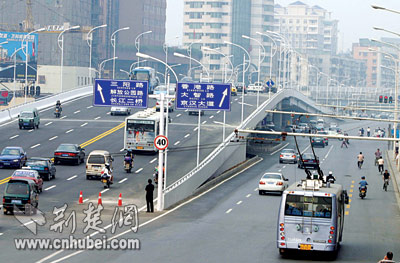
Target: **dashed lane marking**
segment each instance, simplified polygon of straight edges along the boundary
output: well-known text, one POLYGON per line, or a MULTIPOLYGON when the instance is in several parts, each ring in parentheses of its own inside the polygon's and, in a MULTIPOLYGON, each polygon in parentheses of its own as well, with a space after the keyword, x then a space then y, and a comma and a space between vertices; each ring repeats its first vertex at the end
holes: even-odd
POLYGON ((176 117, 179 117, 183 114, 177 114, 176 117))
POLYGON ((108 188, 103 190, 99 193, 103 193, 102 194, 108 191, 110 189, 108 188))
POLYGON ((247 193, 246 198, 249 198, 251 195, 252 194, 248 194, 247 193))
POLYGON ((76 178, 77 177, 79 176, 77 175, 75 175, 67 179, 68 181, 76 178))
POLYGON ((56 187, 56 185, 53 185, 49 187, 44 189, 46 191, 47 191, 56 187))
POLYGON ((183 137, 186 138, 190 136, 190 134, 187 134, 183 137))
POLYGON ((212 115, 208 118, 213 119, 214 117, 214 115, 212 115))
POLYGON ((64 116, 59 119, 64 119, 68 117, 66 116, 64 116))
POLYGON ((37 144, 32 146, 29 148, 33 149, 41 145, 39 144, 37 144))
POLYGON ((120 184, 126 181, 128 179, 126 178, 125 178, 121 180, 117 183, 121 183, 120 184))
POLYGON ((255 188, 254 191, 257 191, 258 189, 259 188, 255 188))
POLYGON ((35 131, 32 129, 28 131, 29 133, 35 131))
POLYGON ((349 211, 345 211, 345 215, 349 215, 349 211))
POLYGON ((239 205, 243 202, 241 201, 239 201, 235 204, 239 205))
POLYGON ((73 129, 69 129, 71 130, 66 131, 67 134, 75 130, 73 129))
POLYGON ((282 170, 283 169, 279 169, 278 172, 281 172, 282 170))
POLYGON ((9 138, 10 140, 15 138, 19 137, 19 135, 15 135, 9 138))
POLYGON ((207 122, 207 121, 203 121, 202 124, 208 123, 207 122))
POLYGON ((49 122, 44 125, 46 126, 51 125, 53 122, 49 122))
POLYGON ((101 118, 99 115, 98 117, 94 118, 94 120, 97 120, 101 118))
POLYGON ((198 129, 198 127, 196 127, 196 129, 195 127, 193 131, 197 131, 198 129))
POLYGON ((109 115, 112 113, 110 112, 105 113, 108 115, 109 115))
POLYGON ((59 137, 57 136, 53 136, 55 137, 52 137, 48 140, 51 141, 55 139, 59 137))
POLYGON ((94 106, 90 105, 92 106, 85 107, 88 109, 92 108, 94 106))
POLYGON ((73 113, 75 114, 80 113, 82 111, 78 110, 73 113))
POLYGON ((233 209, 228 209, 226 212, 226 214, 229 214, 232 210, 233 209))
POLYGON ((179 141, 178 141, 173 144, 176 145, 177 145, 181 142, 179 141))
POLYGON ((143 169, 144 168, 141 168, 139 169, 134 173, 140 173, 143 169))
POLYGON ((220 112, 220 110, 216 112, 218 113, 217 114, 221 113, 220 112))
POLYGON ((148 163, 154 163, 157 159, 158 158, 155 158, 148 163))
POLYGON ((350 192, 353 192, 353 189, 350 189, 350 192))
POLYGON ((89 123, 87 122, 84 123, 79 126, 83 127, 87 125, 89 123))
POLYGON ((285 165, 281 168, 284 169, 286 168, 286 165, 285 165))

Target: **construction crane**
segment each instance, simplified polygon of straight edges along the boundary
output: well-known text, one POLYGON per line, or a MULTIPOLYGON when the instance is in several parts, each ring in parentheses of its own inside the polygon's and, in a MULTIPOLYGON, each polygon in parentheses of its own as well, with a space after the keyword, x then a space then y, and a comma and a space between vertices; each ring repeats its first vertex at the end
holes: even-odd
POLYGON ((24 28, 26 32, 31 31, 32 31, 34 27, 34 23, 32 11, 32 0, 26 0, 26 13, 25 28, 24 28))

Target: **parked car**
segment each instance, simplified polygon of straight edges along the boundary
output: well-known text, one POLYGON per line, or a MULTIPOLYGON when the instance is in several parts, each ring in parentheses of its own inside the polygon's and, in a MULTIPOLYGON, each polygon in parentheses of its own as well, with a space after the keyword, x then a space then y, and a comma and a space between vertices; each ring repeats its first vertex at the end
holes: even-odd
POLYGON ((88 156, 86 163, 86 179, 91 179, 92 177, 101 178, 101 172, 105 166, 105 162, 110 164, 110 168, 112 169, 114 160, 110 153, 108 151, 98 150, 93 150, 88 156))
POLYGON ((27 159, 27 155, 23 148, 19 147, 5 147, 2 151, 0 155, 0 168, 22 168, 25 164, 27 159))
POLYGON ((110 111, 111 113, 109 114, 114 115, 130 115, 131 113, 131 109, 126 107, 117 107, 113 106, 115 107, 111 107, 111 111, 110 111))
POLYGON ((265 193, 266 192, 278 192, 282 193, 284 190, 288 188, 288 182, 287 184, 288 179, 285 178, 282 174, 283 173, 274 173, 266 172, 268 173, 263 174, 259 182, 259 194, 261 195, 265 193))
POLYGON ((76 144, 60 144, 54 153, 54 160, 55 164, 59 164, 61 162, 72 162, 77 164, 78 165, 84 162, 85 157, 85 153, 83 148, 76 144))
POLYGON ((39 201, 39 193, 35 185, 34 181, 27 179, 10 179, 7 183, 4 191, 3 200, 3 208, 4 214, 8 213, 13 214, 14 212, 14 206, 25 213, 31 214, 35 214, 38 207, 39 201))
POLYGON ((29 167, 23 167, 25 168, 14 171, 11 177, 11 179, 27 179, 32 180, 35 184, 36 188, 40 194, 43 190, 43 179, 42 179, 37 171, 29 169, 29 167))
POLYGON ((320 147, 324 148, 325 146, 325 142, 324 138, 318 137, 314 137, 313 139, 312 137, 311 143, 313 147, 320 147))
POLYGON ((287 162, 297 163, 297 154, 295 150, 293 149, 284 149, 280 154, 279 161, 280 163, 287 162))
POLYGON ((53 162, 48 158, 32 157, 27 160, 26 165, 28 167, 33 170, 36 170, 43 179, 48 181, 52 179, 55 179, 56 175, 56 169, 53 162))
POLYGON ((26 109, 20 112, 19 116, 18 114, 18 119, 19 129, 32 128, 32 129, 39 128, 40 120, 40 118, 38 110, 35 108, 31 109, 26 109))
POLYGON ((314 159, 314 155, 311 153, 304 153, 302 154, 302 158, 303 162, 299 157, 298 164, 298 168, 303 168, 303 169, 307 167, 308 168, 317 169, 317 168, 319 165, 319 160, 318 156, 316 160, 314 159))

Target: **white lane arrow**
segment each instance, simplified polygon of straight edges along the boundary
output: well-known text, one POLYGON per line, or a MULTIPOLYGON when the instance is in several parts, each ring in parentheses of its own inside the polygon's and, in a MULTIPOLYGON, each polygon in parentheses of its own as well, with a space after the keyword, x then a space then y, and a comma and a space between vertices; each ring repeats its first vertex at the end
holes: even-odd
POLYGON ((226 96, 227 96, 227 89, 225 89, 224 93, 223 91, 223 96, 219 105, 219 107, 222 107, 222 105, 226 96))
POLYGON ((97 89, 99 92, 103 103, 105 103, 105 100, 102 92, 102 88, 98 83, 98 88, 97 89))

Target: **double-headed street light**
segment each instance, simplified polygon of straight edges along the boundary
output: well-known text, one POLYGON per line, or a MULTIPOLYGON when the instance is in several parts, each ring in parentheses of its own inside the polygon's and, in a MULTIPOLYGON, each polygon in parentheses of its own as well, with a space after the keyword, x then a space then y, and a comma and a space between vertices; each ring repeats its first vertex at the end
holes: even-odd
POLYGON ((94 30, 102 28, 107 27, 107 24, 104 24, 93 28, 88 32, 87 37, 87 43, 89 47, 89 79, 90 83, 94 83, 92 81, 91 71, 92 63, 92 48, 93 36, 93 32, 94 30))
MULTIPOLYGON (((140 52, 140 39, 143 35, 152 33, 152 32, 150 29, 149 31, 143 32, 138 35, 135 39, 135 46, 137 50, 137 52, 141 53, 140 52)), ((139 68, 140 65, 140 60, 139 56, 137 62, 139 68)))
MULTIPOLYGON (((113 32, 111 36, 111 44, 113 48, 113 57, 115 58, 116 56, 116 33, 117 33, 124 30, 128 30, 131 28, 129 27, 123 27, 125 28, 121 28, 113 32)), ((113 61, 113 79, 115 79, 115 59, 113 61)))
MULTIPOLYGON (((14 57, 14 80, 13 78, 14 85, 14 89, 13 94, 14 102, 13 104, 17 103, 15 101, 16 82, 16 66, 17 68, 16 61, 16 55, 19 51, 23 49, 25 47, 21 47, 18 49, 16 49, 10 57, 10 58, 14 57)), ((4 42, 2 43, 0 43, 0 45, 4 44, 4 42)))

